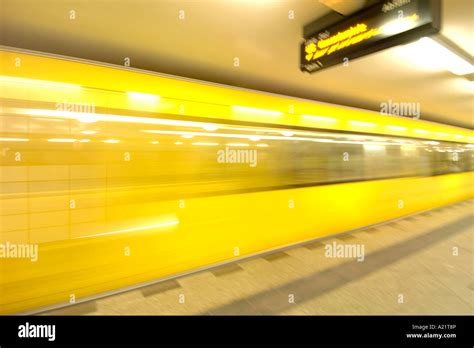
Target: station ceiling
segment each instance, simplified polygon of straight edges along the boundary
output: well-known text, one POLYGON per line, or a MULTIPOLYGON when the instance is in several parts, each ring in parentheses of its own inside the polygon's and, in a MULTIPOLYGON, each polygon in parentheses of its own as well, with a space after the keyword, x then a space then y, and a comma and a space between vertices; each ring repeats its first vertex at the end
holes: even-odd
MULTIPOLYGON (((381 101, 420 102, 422 119, 470 128, 474 128, 474 83, 445 71, 429 69, 412 63, 410 45, 396 47, 350 62, 349 67, 337 66, 309 75, 299 71, 299 46, 302 40, 302 29, 304 25, 330 12, 326 4, 340 0, 189 0, 100 0, 96 1, 78 0, 0 0, 0 38, 3 45, 88 59, 123 65, 124 57, 129 57, 133 67, 242 87, 379 111, 381 101), (239 60, 239 67, 234 66, 236 56, 239 60)), ((442 34, 470 54, 474 55, 474 2, 470 0, 443 0, 442 5, 442 34)))

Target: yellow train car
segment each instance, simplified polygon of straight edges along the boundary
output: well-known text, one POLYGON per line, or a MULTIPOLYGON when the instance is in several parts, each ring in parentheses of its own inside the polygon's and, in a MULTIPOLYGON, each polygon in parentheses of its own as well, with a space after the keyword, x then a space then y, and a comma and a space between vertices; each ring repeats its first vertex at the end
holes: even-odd
POLYGON ((474 133, 470 130, 417 120, 382 115, 373 112, 168 76, 125 67, 112 66, 2 47, 0 51, 1 66, 0 171, 0 314, 32 312, 79 302, 97 296, 243 258, 263 252, 374 224, 473 197, 474 133))

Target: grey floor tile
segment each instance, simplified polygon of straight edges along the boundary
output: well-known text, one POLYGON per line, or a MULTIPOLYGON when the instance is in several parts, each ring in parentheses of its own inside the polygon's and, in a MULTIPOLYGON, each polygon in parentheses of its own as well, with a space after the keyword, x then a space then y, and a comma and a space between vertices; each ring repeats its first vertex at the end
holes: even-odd
POLYGON ((263 256, 262 257, 262 258, 270 262, 271 262, 289 257, 291 256, 284 252, 275 252, 277 253, 273 253, 263 256))
POLYGON ((151 296, 171 290, 176 289, 181 287, 180 283, 176 280, 169 280, 167 281, 166 281, 151 285, 145 287, 141 289, 142 294, 146 297, 151 296))
POLYGON ((234 264, 230 264, 222 266, 219 267, 211 270, 210 271, 214 276, 219 277, 227 275, 233 273, 241 271, 243 271, 243 268, 237 264, 233 263, 234 264))
POLYGON ((92 314, 97 311, 97 306, 96 301, 89 301, 87 302, 81 303, 73 305, 59 309, 47 312, 48 315, 85 315, 92 314))

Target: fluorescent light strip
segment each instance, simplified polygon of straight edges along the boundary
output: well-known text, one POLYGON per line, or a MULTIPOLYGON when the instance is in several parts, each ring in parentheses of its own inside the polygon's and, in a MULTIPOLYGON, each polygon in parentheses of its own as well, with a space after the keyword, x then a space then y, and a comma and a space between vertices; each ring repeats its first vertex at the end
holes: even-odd
POLYGON ((374 123, 359 121, 350 120, 349 123, 356 126, 371 127, 373 127, 378 126, 374 123))
POLYGON ((72 143, 77 141, 77 139, 61 138, 50 138, 52 139, 47 139, 48 142, 61 143, 72 143))
POLYGON ((232 106, 233 111, 248 113, 254 113, 266 115, 275 116, 279 116, 283 115, 283 112, 272 110, 261 109, 257 108, 241 106, 232 106))
POLYGON ((337 122, 337 119, 329 117, 321 116, 308 115, 304 114, 300 116, 304 117, 302 118, 313 120, 313 121, 324 122, 334 123, 337 122))
MULTIPOLYGON (((169 134, 173 135, 192 134, 196 136, 202 136, 224 138, 235 138, 248 139, 249 137, 248 135, 240 134, 216 133, 195 132, 177 131, 153 130, 142 130, 142 132, 150 133, 155 134, 169 134)), ((303 141, 320 142, 325 143, 332 142, 336 143, 359 144, 365 144, 368 142, 358 141, 350 141, 336 140, 322 139, 302 137, 292 137, 278 136, 265 135, 261 136, 261 140, 270 140, 303 141)), ((370 143, 377 143, 385 145, 394 145, 396 144, 385 142, 378 142, 374 141, 370 143)), ((366 139, 366 137, 360 137, 366 139)))
POLYGON ((215 133, 200 132, 184 131, 179 131, 159 130, 141 130, 142 132, 156 134, 180 135, 204 136, 211 137, 237 138, 241 138, 248 139, 249 137, 248 135, 240 134, 215 133))
POLYGON ((30 141, 30 139, 22 138, 0 138, 0 141, 9 142, 25 142, 30 141))
POLYGON ((225 145, 228 146, 241 147, 245 147, 249 146, 249 144, 243 143, 229 143, 225 145))
POLYGON ((422 134, 430 134, 431 132, 426 130, 420 129, 414 129, 414 132, 422 134))
MULTIPOLYGON (((132 116, 127 116, 107 114, 96 114, 53 110, 37 109, 21 109, 11 108, 12 112, 32 116, 40 116, 73 119, 81 119, 86 120, 89 122, 96 122, 98 121, 111 122, 134 123, 143 124, 173 126, 194 127, 203 128, 211 132, 220 128, 236 130, 249 131, 249 129, 245 128, 223 126, 212 124, 208 124, 199 122, 163 119, 132 116)), ((314 134, 294 131, 293 134, 308 136, 325 137, 334 137, 339 136, 334 134, 314 134)), ((245 135, 245 136, 240 137, 252 140, 262 136, 245 135), (255 137, 252 139, 249 137, 255 137)), ((281 134, 282 131, 276 130, 262 130, 263 132, 281 134)), ((187 134, 198 135, 199 133, 188 132, 187 134)), ((210 133, 201 133, 201 135, 208 134, 210 133)))
POLYGON ((315 142, 328 143, 338 142, 340 141, 329 139, 315 139, 311 141, 315 142))
POLYGON ((58 82, 42 80, 23 78, 7 76, 0 76, 0 81, 2 82, 21 83, 41 86, 43 87, 66 88, 80 90, 82 86, 71 84, 58 82))
POLYGON ((391 125, 387 125, 386 127, 391 130, 398 131, 404 131, 408 129, 406 127, 391 125))
MULTIPOLYGON (((203 123, 187 121, 172 120, 149 118, 129 116, 122 116, 106 114, 86 114, 89 116, 94 117, 99 121, 121 122, 128 123, 137 123, 163 125, 196 127, 203 128, 203 123)), ((35 109, 28 109, 26 110, 20 109, 19 113, 35 116, 44 116, 70 118, 74 119, 78 117, 84 117, 84 113, 51 110, 35 109)), ((248 139, 252 137, 255 139, 254 135, 233 134, 194 132, 165 131, 149 130, 142 130, 145 132, 163 134, 198 135, 214 137, 226 137, 248 139)), ((292 137, 270 136, 265 135, 263 136, 258 136, 259 139, 280 140, 284 139, 321 142, 327 142, 327 140, 298 137, 292 137)), ((316 134, 297 132, 286 132, 287 136, 291 133, 296 134, 301 134, 318 137, 323 136, 329 136, 333 137, 338 135, 326 134, 316 134)), ((361 126, 376 126, 376 124, 359 121, 349 121, 352 123, 361 126)), ((110 140, 103 142, 107 143, 118 143, 118 140, 110 140)), ((281 134, 281 131, 274 130, 273 132, 281 134)), ((349 141, 348 143, 354 143, 349 141)))
POLYGON ((474 73, 474 66, 468 61, 443 45, 433 39, 426 37, 421 38, 421 39, 409 46, 410 53, 414 58, 434 68, 444 69, 449 71, 456 75, 460 75, 460 76, 474 73))
POLYGON ((219 127, 217 125, 213 124, 205 124, 201 126, 204 130, 211 131, 215 131, 219 129, 219 127))
POLYGON ((147 101, 154 102, 159 100, 162 98, 158 95, 145 93, 140 92, 136 92, 128 91, 130 92, 126 92, 129 98, 141 101, 147 101))
POLYGON ((108 235, 125 233, 130 232, 140 231, 158 228, 168 227, 171 226, 175 226, 179 224, 179 221, 168 221, 170 222, 166 222, 158 224, 140 227, 131 228, 127 229, 120 230, 107 232, 96 234, 78 237, 73 239, 78 239, 94 237, 108 235))
POLYGON ((74 112, 78 115, 74 118, 78 121, 84 123, 94 123, 98 121, 96 114, 88 113, 74 112))
MULTIPOLYGON (((248 132, 253 131, 251 132, 268 133, 281 134, 282 132, 281 130, 271 129, 257 129, 249 127, 250 128, 233 127, 221 125, 218 127, 221 129, 225 129, 235 131, 244 131, 248 132)), ((325 137, 334 137, 339 135, 332 133, 319 133, 315 134, 306 132, 302 132, 294 131, 292 129, 292 133, 296 135, 310 136, 325 137)), ((250 137, 259 137, 262 135, 257 135, 253 136, 249 136, 249 140, 255 141, 257 140, 250 139, 250 137)))
POLYGON ((101 141, 104 143, 111 144, 121 143, 120 142, 120 140, 116 139, 109 139, 101 141))
POLYGON ((14 113, 32 116, 40 116, 57 118, 76 119, 87 119, 89 123, 93 121, 95 122, 99 121, 110 122, 135 123, 141 124, 162 125, 174 126, 193 127, 197 127, 202 128, 204 123, 198 122, 152 118, 143 117, 107 114, 99 114, 63 111, 56 110, 36 109, 19 109, 13 108, 14 113))

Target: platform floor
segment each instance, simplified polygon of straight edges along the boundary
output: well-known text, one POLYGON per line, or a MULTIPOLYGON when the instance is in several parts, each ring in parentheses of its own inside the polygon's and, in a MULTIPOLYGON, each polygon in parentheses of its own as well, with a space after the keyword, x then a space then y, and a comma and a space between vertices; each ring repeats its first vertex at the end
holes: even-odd
POLYGON ((152 285, 45 313, 51 315, 132 315, 251 314, 287 314, 291 315, 320 314, 429 314, 474 314, 474 267, 473 246, 474 224, 474 200, 468 200, 380 226, 249 259, 152 285), (364 260, 360 262, 355 258, 331 258, 326 255, 326 245, 335 245, 340 249, 349 244, 364 248, 364 260))

